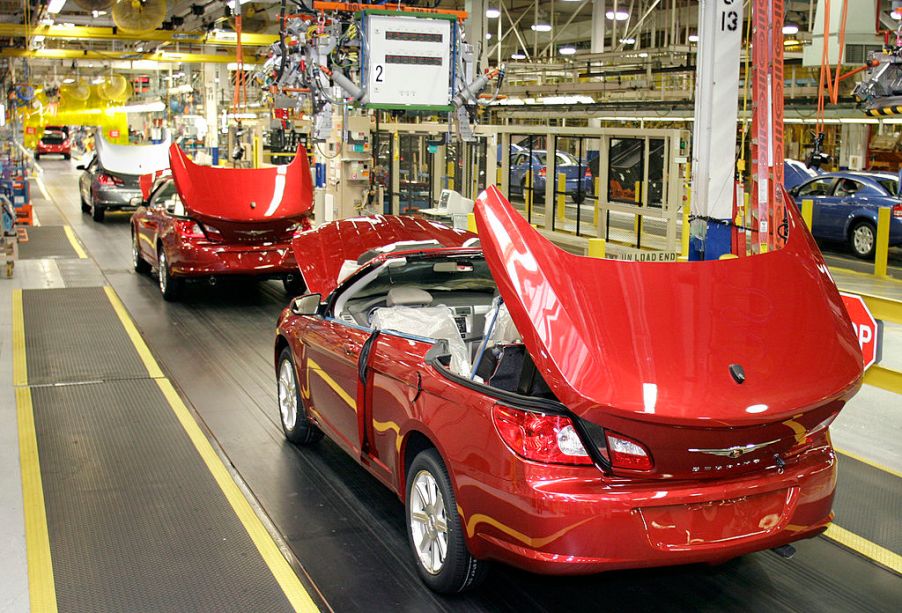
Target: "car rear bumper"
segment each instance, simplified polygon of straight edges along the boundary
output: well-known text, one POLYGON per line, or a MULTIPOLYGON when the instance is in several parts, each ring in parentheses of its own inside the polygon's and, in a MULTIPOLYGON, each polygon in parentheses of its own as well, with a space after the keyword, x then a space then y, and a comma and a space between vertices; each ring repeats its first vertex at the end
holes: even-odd
POLYGON ((289 243, 272 244, 263 246, 251 245, 198 244, 185 241, 180 244, 178 251, 170 256, 172 274, 180 276, 217 276, 221 275, 278 276, 299 271, 293 255, 289 243))
POLYGON ((70 148, 66 147, 55 147, 51 146, 47 147, 38 146, 35 150, 35 153, 41 155, 49 154, 70 155, 70 148))
POLYGON ((780 474, 775 471, 727 480, 683 482, 675 485, 664 482, 614 485, 580 478, 551 479, 547 467, 539 469, 524 462, 524 474, 507 482, 517 491, 502 493, 490 504, 484 489, 480 506, 491 511, 463 516, 468 543, 474 556, 499 560, 529 571, 550 574, 585 574, 609 570, 721 561, 756 551, 772 548, 821 533, 832 519, 831 507, 836 483, 835 457, 830 447, 820 447, 807 453, 802 461, 780 474))
POLYGON ((131 206, 131 200, 142 196, 140 189, 136 188, 103 188, 103 189, 93 189, 93 203, 96 207, 113 210, 133 210, 137 207, 131 206))

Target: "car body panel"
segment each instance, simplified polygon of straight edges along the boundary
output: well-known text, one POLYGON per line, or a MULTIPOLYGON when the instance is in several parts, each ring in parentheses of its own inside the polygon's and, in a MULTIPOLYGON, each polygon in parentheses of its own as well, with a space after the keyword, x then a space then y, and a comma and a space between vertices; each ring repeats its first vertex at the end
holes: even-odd
MULTIPOLYGON (((902 197, 898 196, 899 177, 890 173, 873 173, 849 171, 842 171, 821 174, 798 185, 790 191, 797 207, 801 207, 803 200, 813 200, 812 233, 816 238, 841 241, 848 241, 853 227, 860 222, 867 222, 876 228, 879 208, 902 206, 902 197), (852 193, 843 189, 844 181, 852 181, 859 188, 852 193), (895 194, 885 186, 886 181, 897 186, 895 194)), ((891 216, 889 244, 893 246, 902 245, 902 217, 891 216)))
POLYGON ((806 408, 843 396, 861 377, 861 353, 839 294, 814 243, 794 212, 790 219, 790 237, 786 247, 768 254, 725 261, 673 264, 618 261, 577 256, 559 249, 528 224, 493 187, 480 196, 474 209, 484 253, 511 314, 539 370, 559 399, 578 415, 600 408, 636 419, 651 418, 684 425, 702 421, 733 426, 759 422, 764 416, 783 420, 806 408), (730 377, 730 364, 740 364, 747 375, 741 386, 730 377), (804 327, 791 314, 805 312, 804 327), (811 369, 811 363, 823 363, 825 368, 811 369), (748 409, 766 404, 760 411, 748 409))
POLYGON ((482 257, 477 249, 456 247, 460 234, 436 235, 438 227, 383 216, 339 221, 296 236, 292 246, 322 302, 316 314, 303 315, 286 308, 279 317, 274 357, 290 347, 306 417, 404 501, 407 466, 417 449, 433 445, 448 469, 468 550, 477 558, 498 560, 535 572, 572 575, 614 569, 718 561, 820 534, 830 522, 837 469, 826 426, 860 384, 861 358, 848 318, 811 238, 791 215, 791 241, 782 251, 741 261, 653 265, 629 262, 588 262, 563 258, 531 233, 493 188, 477 202, 477 224, 486 261, 513 316, 542 375, 556 381, 557 403, 543 404, 521 395, 501 395, 482 384, 451 376, 438 359, 443 347, 437 340, 349 323, 333 312, 343 295, 366 283, 370 272, 403 260, 400 268, 421 261, 482 257), (589 420, 601 427, 635 437, 647 444, 657 463, 654 472, 620 471, 599 463, 587 465, 546 464, 525 459, 505 445, 492 420, 495 405, 541 411, 551 405, 578 423, 589 420), (337 278, 342 263, 378 246, 438 237, 440 244, 377 254, 340 283, 337 278), (781 374, 761 365, 777 351, 795 358, 817 376, 817 382, 794 366, 781 374), (646 379, 658 383, 655 413, 647 413, 642 392, 646 379), (727 357, 747 365, 747 380, 741 386, 729 376, 727 357), (693 451, 719 451, 767 443, 737 459, 693 451), (821 339, 797 326, 798 303, 803 305, 821 339), (642 411, 637 410, 633 385, 638 385, 642 411), (600 406, 595 395, 612 400, 612 406, 600 406), (780 340, 767 326, 789 335, 780 340), (607 386, 594 388, 592 374, 607 386), (586 356, 580 345, 598 353, 586 356))
POLYGON ((169 149, 171 171, 181 198, 190 216, 198 220, 213 223, 234 222, 260 224, 291 218, 298 218, 311 212, 313 199, 313 187, 306 150, 300 146, 291 164, 273 167, 248 169, 229 169, 198 165, 191 161, 177 145, 173 144, 169 149))
POLYGON ((386 216, 379 215, 370 217, 354 217, 323 225, 297 236, 293 242, 293 248, 308 290, 326 296, 337 286, 340 273, 346 262, 357 261, 361 255, 369 250, 404 241, 436 241, 444 247, 458 247, 476 236, 472 233, 452 228, 420 218, 401 216, 386 216))
POLYGON ((97 130, 95 140, 96 154, 101 167, 107 171, 119 175, 128 175, 137 177, 143 174, 152 173, 169 167, 169 136, 167 131, 166 140, 159 144, 141 145, 120 145, 112 143, 105 139, 102 130, 97 130))
POLYGON ((288 185, 292 195, 289 207, 280 202, 276 213, 261 220, 246 204, 248 189, 255 193, 267 192, 272 200, 277 180, 277 173, 261 173, 247 169, 209 169, 181 162, 181 172, 147 174, 140 183, 142 204, 132 216, 132 230, 138 242, 141 257, 155 267, 159 265, 159 249, 165 250, 173 276, 190 277, 230 275, 245 275, 261 277, 281 277, 298 272, 298 267, 291 249, 291 238, 297 230, 310 229, 308 215, 312 207, 312 189, 304 189, 304 185, 309 185, 309 165, 302 149, 297 161, 286 167, 286 171, 278 175, 283 185, 288 185), (217 194, 228 202, 214 204, 205 196, 199 198, 200 206, 182 197, 195 198, 198 189, 214 178, 222 185, 230 186, 232 191, 217 194), (179 180, 189 182, 189 188, 179 187, 179 180))

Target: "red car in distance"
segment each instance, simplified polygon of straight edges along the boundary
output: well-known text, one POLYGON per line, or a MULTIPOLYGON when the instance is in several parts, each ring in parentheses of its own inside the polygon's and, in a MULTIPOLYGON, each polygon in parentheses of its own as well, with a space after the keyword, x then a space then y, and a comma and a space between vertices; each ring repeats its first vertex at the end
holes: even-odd
POLYGON ((206 167, 193 163, 175 143, 170 148, 170 170, 157 175, 142 175, 141 180, 142 196, 133 203, 137 208, 131 219, 134 270, 140 274, 156 270, 164 300, 176 300, 186 279, 202 278, 214 283, 220 276, 251 276, 261 278, 281 278, 288 294, 294 296, 304 290, 290 244, 295 231, 310 228, 308 217, 312 209, 313 188, 306 151, 300 146, 294 160, 288 165, 255 169, 241 169, 206 167))
POLYGON ((43 155, 53 154, 60 155, 67 160, 71 158, 71 147, 69 137, 63 130, 51 129, 46 129, 36 145, 34 155, 36 161, 43 155))
POLYGON ((540 235, 493 187, 475 203, 479 247, 467 233, 411 218, 381 216, 340 220, 297 235, 292 244, 310 295, 295 298, 280 316, 274 348, 281 424, 288 440, 303 446, 328 436, 405 502, 410 547, 421 578, 436 592, 457 592, 477 585, 491 559, 540 573, 567 574, 724 560, 821 534, 831 522, 837 463, 827 428, 860 385, 863 359, 845 308, 811 236, 791 206, 789 242, 779 251, 731 260, 684 263, 645 263, 586 258, 563 252, 540 235))

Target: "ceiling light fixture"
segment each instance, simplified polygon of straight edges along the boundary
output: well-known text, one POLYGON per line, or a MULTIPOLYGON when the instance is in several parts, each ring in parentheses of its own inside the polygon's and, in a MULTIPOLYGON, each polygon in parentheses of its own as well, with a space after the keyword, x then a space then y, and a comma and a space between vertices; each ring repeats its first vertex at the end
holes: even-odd
POLYGON ((573 46, 564 46, 558 49, 560 55, 574 55, 576 52, 576 48, 573 46))
POLYGON ((605 17, 610 20, 619 21, 626 21, 629 17, 629 12, 619 10, 617 11, 610 10, 605 13, 605 17))
POLYGON ((510 57, 515 60, 521 60, 526 59, 526 55, 523 53, 519 51, 512 53, 510 57))
POLYGON ((485 12, 485 16, 490 19, 495 19, 500 17, 501 13, 500 9, 494 8, 488 8, 485 12))
POLYGON ((545 23, 539 22, 541 23, 536 23, 531 26, 531 29, 536 32, 549 32, 553 30, 551 24, 545 23))
POLYGON ((75 82, 75 79, 73 78, 65 78, 67 79, 63 79, 62 83, 65 84, 71 84, 75 82))
POLYGON ((61 12, 63 8, 66 3, 66 0, 50 0, 47 6, 47 12, 51 14, 57 14, 61 12))
POLYGON ((691 43, 697 43, 699 40, 699 36, 696 34, 690 34, 688 37, 688 41, 691 43))
POLYGON ((632 37, 629 37, 625 38, 621 38, 620 41, 621 44, 634 44, 636 43, 636 39, 632 37))
POLYGON ((796 35, 799 31, 799 26, 795 24, 791 23, 785 23, 782 28, 782 34, 787 35, 796 35))

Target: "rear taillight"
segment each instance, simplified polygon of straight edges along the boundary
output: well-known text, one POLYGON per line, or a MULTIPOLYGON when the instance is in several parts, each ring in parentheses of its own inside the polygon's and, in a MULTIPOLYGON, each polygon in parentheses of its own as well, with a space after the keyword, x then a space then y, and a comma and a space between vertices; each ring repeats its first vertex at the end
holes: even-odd
POLYGON ((546 177, 547 171, 547 167, 543 166, 538 171, 538 175, 541 177, 546 177))
POLYGON ((591 168, 589 167, 587 167, 584 173, 584 177, 588 178, 592 178, 591 168))
POLYGON ((190 220, 180 220, 175 222, 175 228, 178 234, 187 238, 207 238, 201 226, 197 222, 190 220))
POLYGON ((902 204, 897 204, 892 207, 892 216, 898 218, 902 218, 902 204))
POLYGON ((203 228, 207 236, 210 240, 218 242, 224 240, 221 232, 218 228, 208 225, 204 225, 203 228))
POLYGON ((529 460, 546 463, 586 465, 593 463, 577 433, 571 420, 565 416, 522 410, 496 405, 493 410, 493 419, 498 433, 507 446, 517 454, 529 460))
POLYGON ((651 470, 653 466, 652 458, 647 448, 638 441, 617 433, 606 431, 605 436, 607 447, 607 455, 612 467, 616 468, 636 470, 651 470))
POLYGON ((120 186, 124 185, 124 181, 120 178, 104 173, 100 173, 97 178, 99 185, 106 186, 120 186))

